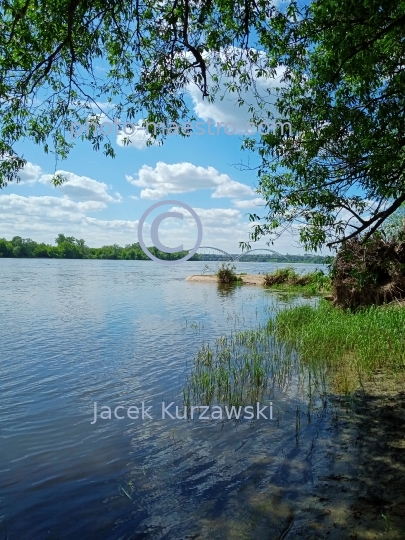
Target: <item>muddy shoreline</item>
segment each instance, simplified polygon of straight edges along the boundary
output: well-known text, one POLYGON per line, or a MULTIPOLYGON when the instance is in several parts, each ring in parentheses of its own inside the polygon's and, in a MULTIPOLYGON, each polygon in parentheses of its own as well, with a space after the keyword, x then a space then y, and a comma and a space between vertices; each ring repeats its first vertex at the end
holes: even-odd
POLYGON ((325 422, 308 453, 310 468, 307 485, 298 489, 296 504, 290 504, 290 521, 284 535, 278 538, 324 538, 339 540, 343 538, 354 539, 375 539, 380 538, 398 540, 405 538, 405 408, 404 375, 396 379, 379 372, 370 381, 365 381, 363 390, 356 392, 349 405, 342 397, 332 396, 330 403, 330 422, 325 422))

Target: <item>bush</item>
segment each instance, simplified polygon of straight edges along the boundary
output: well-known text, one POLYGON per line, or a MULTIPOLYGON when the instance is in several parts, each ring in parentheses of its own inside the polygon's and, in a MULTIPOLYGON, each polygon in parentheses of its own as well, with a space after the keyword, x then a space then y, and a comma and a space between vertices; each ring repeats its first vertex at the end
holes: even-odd
POLYGON ((264 286, 271 286, 277 284, 288 284, 286 283, 292 284, 293 281, 295 285, 296 280, 299 276, 292 267, 286 267, 288 268, 277 269, 274 273, 270 274, 265 274, 264 279, 264 286))
POLYGON ((231 283, 242 280, 235 274, 236 267, 230 263, 222 263, 216 273, 219 282, 226 284, 231 283))

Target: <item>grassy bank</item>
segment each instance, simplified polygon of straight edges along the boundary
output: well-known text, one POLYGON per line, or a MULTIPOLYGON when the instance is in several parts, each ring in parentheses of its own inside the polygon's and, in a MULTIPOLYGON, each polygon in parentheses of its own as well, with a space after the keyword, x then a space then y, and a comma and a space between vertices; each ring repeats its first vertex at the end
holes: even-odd
POLYGON ((303 362, 314 368, 324 367, 328 369, 331 381, 337 385, 336 389, 349 392, 361 384, 363 378, 368 376, 377 370, 383 370, 393 374, 405 368, 405 309, 392 306, 382 307, 373 307, 354 313, 337 309, 322 300, 317 307, 304 305, 281 311, 268 323, 268 331, 288 345, 290 349, 296 351, 303 362))
POLYGON ((405 369, 405 309, 396 307, 372 308, 356 313, 345 312, 335 308, 322 299, 317 307, 303 305, 278 311, 265 327, 249 330, 219 339, 213 347, 203 346, 194 360, 193 368, 183 392, 185 404, 222 402, 236 405, 251 403, 257 400, 270 398, 275 389, 283 391, 290 385, 293 377, 298 380, 304 395, 310 396, 317 395, 323 400, 329 390, 339 394, 350 394, 360 387, 372 373, 381 370, 389 376, 394 376, 405 369))
POLYGON ((299 292, 305 294, 325 294, 330 292, 331 288, 331 282, 330 277, 326 275, 320 270, 305 274, 298 274, 293 267, 288 267, 286 268, 278 269, 273 273, 264 274, 264 286, 275 290, 288 292, 299 292))

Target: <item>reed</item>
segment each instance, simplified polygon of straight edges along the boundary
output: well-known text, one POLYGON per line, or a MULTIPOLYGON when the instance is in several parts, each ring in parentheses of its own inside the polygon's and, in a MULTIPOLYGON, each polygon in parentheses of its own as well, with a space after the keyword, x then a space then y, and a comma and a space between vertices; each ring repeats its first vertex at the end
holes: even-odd
POLYGON ((194 359, 193 366, 183 392, 185 405, 222 403, 240 406, 267 399, 272 399, 276 392, 294 391, 296 396, 307 401, 308 413, 321 402, 325 408, 329 393, 344 395, 350 400, 354 391, 361 387, 365 378, 382 369, 390 376, 405 370, 405 310, 389 306, 382 309, 374 307, 354 313, 333 308, 327 301, 321 300, 316 307, 304 305, 283 309, 273 313, 267 325, 222 337, 213 346, 203 345, 194 359))
POLYGON ((388 374, 394 375, 405 368, 405 309, 392 306, 379 307, 373 306, 355 313, 335 308, 322 299, 317 307, 302 305, 280 311, 268 324, 268 331, 285 343, 291 352, 295 350, 303 363, 313 369, 323 367, 335 389, 350 392, 362 384, 363 378, 371 375, 377 370, 383 370, 388 374))

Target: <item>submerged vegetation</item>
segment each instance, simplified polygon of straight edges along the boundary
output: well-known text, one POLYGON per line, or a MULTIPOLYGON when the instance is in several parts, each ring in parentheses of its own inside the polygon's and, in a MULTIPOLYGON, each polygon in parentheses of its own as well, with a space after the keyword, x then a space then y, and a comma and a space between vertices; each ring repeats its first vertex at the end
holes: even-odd
POLYGON ((193 368, 183 392, 185 405, 196 403, 209 405, 214 402, 235 405, 249 405, 264 398, 274 384, 280 387, 289 383, 292 372, 292 365, 291 361, 286 362, 282 349, 276 343, 273 335, 264 326, 257 329, 239 332, 232 336, 218 338, 214 348, 204 344, 195 357, 193 368))

